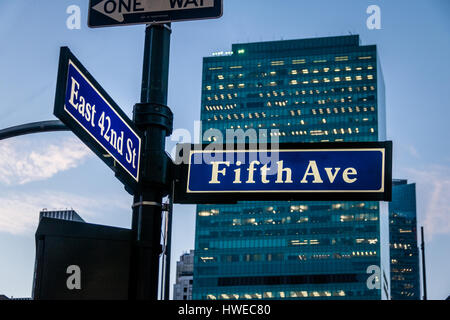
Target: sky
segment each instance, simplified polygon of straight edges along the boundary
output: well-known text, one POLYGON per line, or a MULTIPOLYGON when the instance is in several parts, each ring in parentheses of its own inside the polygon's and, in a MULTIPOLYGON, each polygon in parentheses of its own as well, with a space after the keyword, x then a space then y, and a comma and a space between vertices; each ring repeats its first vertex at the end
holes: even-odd
MULTIPOLYGON (((218 51, 230 51, 232 43, 239 43, 359 34, 363 45, 377 44, 386 86, 387 136, 394 144, 393 176, 414 182, 417 186, 418 226, 425 226, 428 294, 429 299, 443 299, 450 295, 450 134, 449 126, 450 110, 450 1, 446 0, 338 0, 286 0, 280 1, 258 0, 224 0, 224 13, 220 19, 172 23, 168 103, 174 114, 174 133, 187 132, 194 137, 194 123, 200 119, 200 106, 202 58, 218 51), (381 10, 381 29, 368 30, 366 22, 369 16, 366 12, 369 5, 378 5, 381 10)), ((145 25, 90 29, 87 25, 88 0, 16 0, 0 2, 0 129, 30 122, 56 119, 53 114, 59 47, 67 45, 127 115, 131 117, 133 104, 139 102, 145 25), (81 29, 68 29, 66 23, 70 15, 66 11, 72 4, 81 8, 81 29)), ((105 165, 70 132, 53 132, 24 136, 0 141, 0 294, 17 297, 31 297, 35 249, 34 236, 40 209, 73 208, 89 223, 130 228, 132 198, 105 165)), ((173 223, 172 276, 178 256, 194 247, 195 205, 175 205, 173 223)), ((167 138, 167 151, 171 151, 177 142, 167 138)))

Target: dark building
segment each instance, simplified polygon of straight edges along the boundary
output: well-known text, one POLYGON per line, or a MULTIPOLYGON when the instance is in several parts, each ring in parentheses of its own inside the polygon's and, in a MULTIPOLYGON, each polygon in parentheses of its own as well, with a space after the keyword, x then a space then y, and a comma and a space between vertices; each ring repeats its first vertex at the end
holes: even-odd
MULTIPOLYGON (((39 221, 41 221, 43 217, 44 218, 60 219, 63 220, 79 222, 85 222, 83 218, 82 218, 77 214, 75 210, 71 209, 51 210, 47 210, 49 209, 45 208, 40 211, 39 216, 39 221)), ((37 260, 36 258, 35 263, 33 275, 33 285, 32 292, 36 291, 35 290, 34 285, 35 287, 36 279, 36 266, 37 260)))
POLYGON ((393 180, 392 202, 389 205, 390 229, 391 289, 391 299, 396 300, 402 300, 407 299, 420 300, 420 281, 419 252, 417 240, 416 194, 415 184, 408 184, 407 180, 393 180))
MULTIPOLYGON (((235 205, 197 205, 193 299, 384 299, 389 297, 389 282, 388 209, 386 203, 374 201, 344 202, 255 201, 239 203, 235 205), (367 284, 368 269, 381 270, 376 278, 378 285, 375 289, 367 284)), ((375 45, 362 46, 358 35, 347 36, 240 44, 233 44, 231 52, 217 54, 203 59, 203 71, 201 105, 202 141, 206 143, 225 137, 228 131, 257 132, 257 139, 277 139, 281 142, 309 142, 370 141, 385 140, 385 104, 383 76, 375 45)), ((250 133, 247 141, 253 142, 250 133)))

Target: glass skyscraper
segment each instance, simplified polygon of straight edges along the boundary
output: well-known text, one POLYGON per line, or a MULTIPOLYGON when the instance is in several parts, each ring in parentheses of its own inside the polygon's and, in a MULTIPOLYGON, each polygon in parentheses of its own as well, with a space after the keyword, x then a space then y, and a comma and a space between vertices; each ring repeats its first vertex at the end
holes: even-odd
MULTIPOLYGON (((386 204, 374 201, 346 202, 240 202, 235 205, 197 205, 195 249, 193 299, 380 299, 389 297, 389 280, 388 213, 386 204), (376 276, 378 286, 369 285, 371 273, 367 270, 382 270, 376 276)), ((385 140, 385 103, 383 78, 375 45, 362 46, 357 35, 241 44, 233 44, 231 51, 204 58, 203 68, 201 112, 203 143, 215 141, 218 131, 225 137, 226 130, 266 130, 267 138, 277 138, 281 142, 311 142, 370 141, 385 140)))
POLYGON ((393 180, 393 194, 392 201, 389 205, 390 227, 390 252, 391 266, 390 270, 391 274, 391 298, 394 300, 403 300, 407 299, 420 300, 420 279, 419 252, 417 240, 416 196, 415 184, 408 184, 407 180, 393 180))

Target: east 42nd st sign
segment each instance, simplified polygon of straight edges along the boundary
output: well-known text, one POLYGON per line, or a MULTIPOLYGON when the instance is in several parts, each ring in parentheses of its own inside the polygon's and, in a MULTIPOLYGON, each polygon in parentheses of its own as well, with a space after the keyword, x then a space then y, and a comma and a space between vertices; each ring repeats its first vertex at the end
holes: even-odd
POLYGON ((94 152, 115 172, 117 177, 128 187, 135 189, 139 180, 141 144, 141 139, 137 129, 134 124, 109 96, 66 46, 61 49, 54 113, 65 124, 94 152))

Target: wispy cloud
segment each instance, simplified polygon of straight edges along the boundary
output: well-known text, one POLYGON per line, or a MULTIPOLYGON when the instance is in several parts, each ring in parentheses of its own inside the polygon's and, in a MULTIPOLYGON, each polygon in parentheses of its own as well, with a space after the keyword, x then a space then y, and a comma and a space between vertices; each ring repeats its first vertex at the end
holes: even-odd
POLYGON ((8 185, 19 184, 24 184, 33 181, 43 180, 51 177, 58 173, 75 167, 81 163, 83 159, 90 155, 90 150, 75 138, 68 138, 60 143, 44 145, 40 144, 36 145, 30 140, 23 141, 19 144, 12 141, 4 141, 0 142, 0 182, 8 185))
POLYGON ((33 193, 24 193, 10 192, 0 195, 0 232, 4 232, 17 235, 33 233, 38 225, 38 212, 44 208, 53 209, 69 209, 73 207, 81 216, 87 220, 96 216, 100 210, 102 212, 114 209, 122 209, 129 210, 130 204, 126 198, 117 197, 113 198, 93 198, 62 192, 41 191, 33 193))
POLYGON ((394 147, 396 151, 397 154, 397 152, 400 154, 407 154, 412 157, 418 159, 422 158, 421 157, 421 154, 415 145, 410 144, 406 143, 395 143, 394 147))
POLYGON ((407 147, 408 149, 408 153, 409 151, 410 155, 416 158, 420 158, 420 155, 416 147, 412 145, 408 145, 407 147))
POLYGON ((418 213, 425 227, 427 236, 430 240, 434 236, 440 234, 450 234, 450 166, 430 165, 426 169, 408 168, 404 169, 408 179, 416 182, 418 213))

